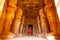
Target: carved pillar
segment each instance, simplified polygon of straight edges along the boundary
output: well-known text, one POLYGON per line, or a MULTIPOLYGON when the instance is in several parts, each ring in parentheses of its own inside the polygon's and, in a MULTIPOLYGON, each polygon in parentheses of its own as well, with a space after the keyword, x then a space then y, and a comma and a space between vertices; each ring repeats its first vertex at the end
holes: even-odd
POLYGON ((24 22, 24 18, 25 19, 23 15, 22 20, 22 21, 20 29, 20 34, 22 34, 24 22))
POLYGON ((60 29, 58 31, 58 28, 60 28, 58 25, 59 24, 59 20, 57 14, 56 8, 55 7, 54 0, 45 0, 46 7, 45 5, 46 14, 49 22, 49 23, 51 30, 52 32, 53 30, 53 34, 56 35, 58 35, 56 34, 60 32, 58 32, 60 29))
POLYGON ((42 30, 41 27, 40 17, 38 16, 37 15, 38 26, 39 34, 40 34, 42 30))
POLYGON ((7 8, 5 20, 4 28, 4 32, 10 32, 10 28, 15 15, 16 7, 17 0, 8 0, 10 1, 7 0, 8 3, 7 8))
POLYGON ((13 32, 17 34, 19 33, 19 29, 20 29, 22 16, 23 11, 19 6, 16 13, 16 16, 14 22, 12 26, 12 32, 13 32))
POLYGON ((10 31, 11 25, 15 15, 16 8, 17 0, 6 0, 7 2, 7 7, 5 17, 4 27, 3 32, 1 37, 3 38, 13 38, 14 36, 10 31), (13 37, 11 37, 11 36, 12 36, 13 37))
POLYGON ((43 34, 47 33, 48 31, 47 27, 48 27, 47 19, 45 13, 44 12, 44 8, 42 7, 39 11, 40 19, 41 21, 41 25, 43 34))

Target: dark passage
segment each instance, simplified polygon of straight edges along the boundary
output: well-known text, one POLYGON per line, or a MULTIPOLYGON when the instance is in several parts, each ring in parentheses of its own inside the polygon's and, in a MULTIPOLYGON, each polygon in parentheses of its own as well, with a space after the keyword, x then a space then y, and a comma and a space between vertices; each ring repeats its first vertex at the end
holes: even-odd
POLYGON ((31 24, 29 24, 28 31, 28 35, 33 35, 33 25, 31 24))

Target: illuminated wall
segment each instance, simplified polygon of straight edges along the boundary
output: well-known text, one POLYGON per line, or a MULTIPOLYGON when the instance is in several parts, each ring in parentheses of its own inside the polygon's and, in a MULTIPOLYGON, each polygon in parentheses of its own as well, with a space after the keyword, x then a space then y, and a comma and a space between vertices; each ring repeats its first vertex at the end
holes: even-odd
POLYGON ((57 9, 58 17, 59 15, 59 21, 60 19, 60 0, 55 0, 55 4, 57 9))
POLYGON ((0 0, 0 17, 1 17, 4 5, 5 1, 6 0, 0 0))

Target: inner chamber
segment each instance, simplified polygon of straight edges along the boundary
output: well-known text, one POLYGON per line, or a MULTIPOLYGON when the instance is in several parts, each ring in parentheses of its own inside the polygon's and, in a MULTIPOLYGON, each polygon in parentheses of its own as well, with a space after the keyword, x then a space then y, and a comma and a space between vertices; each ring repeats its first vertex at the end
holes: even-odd
MULTIPOLYGON (((32 34, 31 35, 37 35, 38 34, 44 33, 44 34, 50 32, 49 24, 46 18, 46 23, 44 24, 43 22, 44 20, 42 20, 42 22, 41 22, 41 17, 39 16, 39 10, 38 11, 37 10, 31 10, 31 9, 27 10, 25 9, 25 11, 23 12, 23 14, 25 18, 24 18, 24 24, 23 24, 22 34, 24 34, 24 35, 29 35, 28 31, 29 32, 30 28, 31 28, 32 34), (45 24, 47 24, 46 26, 45 24), (43 25, 42 24, 43 24, 43 25), (45 25, 45 26, 44 25, 45 25)), ((43 19, 43 18, 42 18, 43 19)))
POLYGON ((32 35, 37 33, 38 31, 38 24, 37 20, 38 12, 35 13, 34 14, 33 10, 29 10, 31 9, 27 10, 23 13, 23 14, 25 18, 24 20, 24 24, 23 28, 26 28, 23 30, 23 34, 28 34, 30 27, 32 31, 32 35), (37 15, 35 14, 37 13, 37 15))
POLYGON ((28 35, 28 33, 31 26, 32 35, 34 35, 44 33, 44 34, 50 32, 50 29, 48 21, 45 14, 44 10, 43 6, 44 8, 43 4, 44 6, 43 2, 45 1, 41 0, 43 1, 39 0, 41 1, 35 0, 37 1, 27 0, 29 1, 25 0, 27 1, 18 1, 18 7, 22 9, 23 10, 23 14, 24 18, 21 18, 25 20, 21 20, 24 22, 20 24, 23 25, 18 29, 20 29, 20 33, 25 34, 23 35, 28 35), (40 12, 38 11, 42 9, 44 11, 40 11, 40 12))

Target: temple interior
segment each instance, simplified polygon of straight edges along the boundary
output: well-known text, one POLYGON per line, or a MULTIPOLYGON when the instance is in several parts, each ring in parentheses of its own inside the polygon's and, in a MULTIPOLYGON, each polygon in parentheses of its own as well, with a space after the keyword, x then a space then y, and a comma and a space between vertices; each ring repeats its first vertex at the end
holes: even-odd
POLYGON ((0 0, 0 40, 60 40, 60 0, 0 0))

